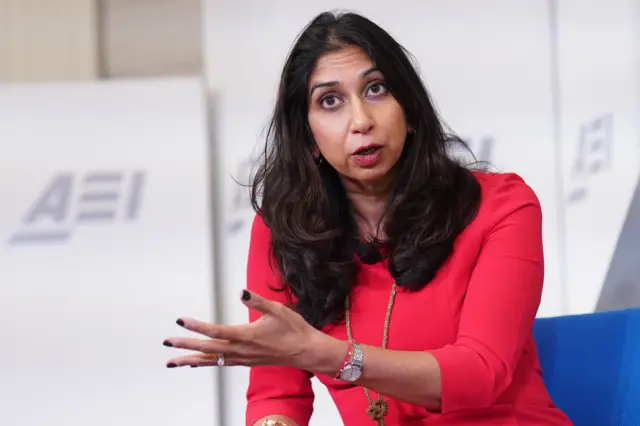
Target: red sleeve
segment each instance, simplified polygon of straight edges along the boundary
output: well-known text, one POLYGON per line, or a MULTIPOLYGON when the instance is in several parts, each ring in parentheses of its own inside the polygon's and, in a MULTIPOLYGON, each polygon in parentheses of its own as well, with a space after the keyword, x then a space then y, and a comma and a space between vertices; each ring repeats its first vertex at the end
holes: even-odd
POLYGON ((534 192, 516 175, 510 174, 486 178, 501 180, 492 188, 487 188, 483 184, 483 202, 477 219, 487 223, 483 244, 469 283, 461 310, 458 335, 455 343, 431 352, 440 364, 442 381, 442 413, 464 409, 485 407, 492 404, 511 383, 513 373, 531 333, 532 327, 541 299, 544 272, 542 238, 542 216, 539 202, 534 192))
MULTIPOLYGON (((250 380, 247 394, 246 425, 251 426, 262 418, 269 415, 281 415, 289 417, 300 426, 308 425, 313 409, 314 396, 311 384, 311 374, 297 369, 286 367, 272 367, 252 367, 250 373, 250 380)), ((269 250, 270 238, 270 231, 257 214, 252 227, 247 269, 248 289, 269 299, 287 303, 286 293, 273 291, 270 287, 279 285, 279 274, 275 273, 271 267, 269 250)), ((258 319, 260 314, 255 311, 250 311, 250 322, 258 319)))

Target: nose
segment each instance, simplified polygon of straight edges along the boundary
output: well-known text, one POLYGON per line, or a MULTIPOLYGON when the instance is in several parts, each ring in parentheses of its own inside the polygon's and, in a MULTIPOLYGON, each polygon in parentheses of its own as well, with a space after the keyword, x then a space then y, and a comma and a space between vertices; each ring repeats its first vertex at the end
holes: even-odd
POLYGON ((374 121, 370 113, 366 104, 360 100, 358 100, 351 103, 351 133, 355 133, 364 134, 368 133, 374 126, 374 121))

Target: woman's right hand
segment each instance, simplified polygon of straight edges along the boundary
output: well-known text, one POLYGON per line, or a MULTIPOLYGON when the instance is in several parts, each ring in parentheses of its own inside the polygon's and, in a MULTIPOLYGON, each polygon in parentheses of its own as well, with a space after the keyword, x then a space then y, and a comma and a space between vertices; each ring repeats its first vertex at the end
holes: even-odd
POLYGON ((291 419, 285 416, 277 415, 268 416, 263 418, 254 424, 253 426, 273 426, 267 421, 272 421, 274 426, 303 426, 297 424, 291 419))

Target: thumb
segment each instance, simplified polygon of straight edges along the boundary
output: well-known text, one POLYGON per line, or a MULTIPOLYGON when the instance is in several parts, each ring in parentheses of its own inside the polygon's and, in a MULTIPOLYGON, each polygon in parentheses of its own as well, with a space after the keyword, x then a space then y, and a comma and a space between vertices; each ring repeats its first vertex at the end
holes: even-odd
POLYGON ((251 292, 247 290, 243 290, 241 296, 241 300, 248 308, 253 309, 262 313, 263 314, 269 314, 273 316, 281 316, 281 315, 286 307, 282 304, 271 300, 266 299, 258 294, 251 292))

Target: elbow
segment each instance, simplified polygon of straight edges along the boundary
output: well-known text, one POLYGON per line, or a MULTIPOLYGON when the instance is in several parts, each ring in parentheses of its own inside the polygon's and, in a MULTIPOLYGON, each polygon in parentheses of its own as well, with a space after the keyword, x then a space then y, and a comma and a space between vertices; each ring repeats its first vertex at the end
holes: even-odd
POLYGON ((441 379, 441 394, 438 402, 439 412, 445 414, 459 411, 484 408, 492 406, 511 382, 512 376, 509 366, 495 356, 482 353, 469 347, 458 345, 452 345, 432 352, 440 367, 441 379))
POLYGON ((500 385, 500 381, 493 372, 489 370, 485 372, 475 372, 469 375, 466 383, 462 383, 455 388, 449 390, 445 400, 441 407, 443 413, 453 412, 463 410, 470 410, 487 408, 493 405, 496 401, 501 393, 499 389, 504 388, 500 385))
POLYGON ((427 403, 423 405, 427 408, 427 410, 439 413, 443 411, 442 408, 442 395, 435 397, 430 397, 427 402, 427 403))

